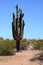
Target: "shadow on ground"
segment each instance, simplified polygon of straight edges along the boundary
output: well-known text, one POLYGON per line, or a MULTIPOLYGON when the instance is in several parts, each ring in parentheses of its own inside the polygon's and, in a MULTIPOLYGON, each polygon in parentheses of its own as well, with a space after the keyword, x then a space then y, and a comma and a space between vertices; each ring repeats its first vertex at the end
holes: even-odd
POLYGON ((41 53, 34 55, 33 58, 30 59, 30 61, 35 62, 35 61, 39 61, 39 65, 43 65, 43 54, 39 54, 41 53))

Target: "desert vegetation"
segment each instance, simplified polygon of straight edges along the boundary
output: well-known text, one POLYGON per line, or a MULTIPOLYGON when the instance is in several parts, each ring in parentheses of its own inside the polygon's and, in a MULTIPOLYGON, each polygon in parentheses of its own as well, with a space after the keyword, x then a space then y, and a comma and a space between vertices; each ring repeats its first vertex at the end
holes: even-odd
POLYGON ((36 49, 43 50, 43 39, 39 39, 37 40, 33 39, 32 41, 31 39, 31 44, 33 45, 33 49, 36 49))
MULTIPOLYGON (((11 55, 15 54, 16 50, 16 41, 14 40, 6 39, 2 39, 4 38, 0 37, 0 55, 11 55)), ((32 48, 38 50, 36 49, 41 50, 42 50, 43 53, 43 39, 36 40, 34 39, 32 40, 28 39, 30 40, 24 39, 22 39, 20 43, 20 46, 21 50, 27 50, 27 48, 28 48, 30 44, 34 47, 32 48)))

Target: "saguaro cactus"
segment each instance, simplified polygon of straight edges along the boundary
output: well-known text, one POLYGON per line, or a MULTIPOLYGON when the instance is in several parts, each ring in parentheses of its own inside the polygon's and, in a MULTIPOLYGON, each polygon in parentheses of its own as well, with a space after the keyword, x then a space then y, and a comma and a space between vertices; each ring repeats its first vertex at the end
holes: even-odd
POLYGON ((12 31, 13 37, 16 41, 16 48, 18 52, 20 49, 20 41, 23 37, 24 25, 25 25, 24 22, 23 18, 24 14, 24 12, 23 14, 21 9, 18 9, 18 5, 16 5, 16 14, 15 16, 13 12, 13 18, 12 27, 12 31))

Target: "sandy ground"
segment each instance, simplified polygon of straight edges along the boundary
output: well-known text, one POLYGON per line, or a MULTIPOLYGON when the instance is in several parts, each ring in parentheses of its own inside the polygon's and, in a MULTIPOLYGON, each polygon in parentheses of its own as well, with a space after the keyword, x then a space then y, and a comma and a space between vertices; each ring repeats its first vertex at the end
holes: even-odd
POLYGON ((29 49, 25 51, 17 52, 15 55, 11 56, 0 56, 0 65, 43 65, 43 63, 42 63, 38 60, 31 61, 32 58, 35 58, 33 57, 39 53, 39 51, 37 50, 33 50, 29 49))

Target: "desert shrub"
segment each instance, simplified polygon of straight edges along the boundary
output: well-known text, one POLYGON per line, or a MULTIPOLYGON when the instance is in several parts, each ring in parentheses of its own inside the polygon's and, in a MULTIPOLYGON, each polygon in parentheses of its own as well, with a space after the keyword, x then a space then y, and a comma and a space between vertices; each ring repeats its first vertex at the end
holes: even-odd
POLYGON ((28 40, 26 39, 22 39, 22 42, 26 42, 28 40))
POLYGON ((43 41, 39 40, 37 40, 33 41, 32 45, 33 43, 33 48, 35 49, 39 49, 43 48, 43 41))
POLYGON ((0 40, 4 40, 3 37, 0 37, 0 40))
POLYGON ((27 44, 29 45, 30 43, 28 40, 27 44))
POLYGON ((10 43, 12 46, 12 48, 16 48, 16 41, 15 40, 11 40, 10 43))
POLYGON ((27 50, 27 42, 25 41, 21 41, 20 46, 21 50, 27 50))
POLYGON ((16 45, 9 40, 3 40, 5 41, 0 41, 0 55, 13 55, 14 53, 14 51, 15 47, 14 46, 16 45))

